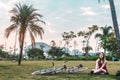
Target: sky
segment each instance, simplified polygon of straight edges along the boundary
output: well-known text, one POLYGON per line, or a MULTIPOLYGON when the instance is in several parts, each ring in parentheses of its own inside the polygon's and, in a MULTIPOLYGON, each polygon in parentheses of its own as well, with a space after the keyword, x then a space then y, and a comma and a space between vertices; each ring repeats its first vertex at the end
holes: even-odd
MULTIPOLYGON (((43 15, 42 21, 43 19, 46 23, 46 25, 41 25, 43 28, 45 32, 42 40, 40 38, 36 38, 36 42, 44 42, 50 44, 50 41, 54 39, 58 46, 63 46, 65 42, 61 42, 62 40, 63 39, 61 34, 64 32, 74 31, 75 33, 75 34, 82 30, 87 30, 87 27, 89 27, 93 25, 104 26, 106 25, 111 26, 113 25, 112 22, 110 9, 108 0, 101 0, 100 4, 99 2, 98 4, 98 0, 0 0, 0 39, 0 44, 4 44, 5 45, 7 50, 9 50, 9 47, 13 47, 14 46, 15 38, 15 33, 12 33, 7 40, 4 36, 5 28, 6 28, 11 24, 10 19, 10 15, 9 10, 13 9, 16 6, 14 5, 20 3, 22 4, 33 5, 34 8, 39 10, 37 12, 43 15)), ((120 26, 120 0, 114 0, 115 4, 116 11, 118 23, 120 26)), ((94 50, 96 47, 96 41, 94 38, 94 36, 93 35, 91 39, 89 44, 93 47, 94 50)), ((81 40, 80 38, 78 39, 79 38, 75 39, 78 45, 77 48, 81 50, 82 46, 81 40)), ((29 45, 30 43, 30 39, 27 35, 25 41, 27 44, 25 45, 29 45)), ((17 48, 19 44, 17 39, 17 48)), ((72 40, 71 43, 72 44, 73 44, 72 40)), ((73 49, 73 46, 72 47, 73 49)))

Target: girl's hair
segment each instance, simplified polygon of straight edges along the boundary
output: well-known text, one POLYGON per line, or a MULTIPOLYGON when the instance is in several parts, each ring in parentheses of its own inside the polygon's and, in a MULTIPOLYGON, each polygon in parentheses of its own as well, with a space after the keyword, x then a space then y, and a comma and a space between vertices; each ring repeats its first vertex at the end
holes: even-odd
POLYGON ((103 52, 101 52, 97 55, 100 56, 100 54, 103 54, 103 58, 105 58, 105 56, 103 52))
POLYGON ((102 52, 98 53, 98 57, 99 56, 101 55, 99 54, 103 54, 103 58, 101 58, 99 57, 99 61, 102 62, 100 61, 104 62, 105 60, 105 54, 102 52))

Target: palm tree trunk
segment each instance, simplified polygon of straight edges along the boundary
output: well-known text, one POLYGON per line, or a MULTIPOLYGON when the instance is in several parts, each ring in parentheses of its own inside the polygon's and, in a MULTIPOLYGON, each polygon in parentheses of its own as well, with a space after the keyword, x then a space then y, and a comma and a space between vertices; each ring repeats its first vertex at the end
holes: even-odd
POLYGON ((14 61, 15 59, 16 50, 16 46, 17 36, 17 30, 16 28, 15 38, 14 49, 14 61))
POLYGON ((22 64, 21 63, 22 56, 23 50, 24 39, 20 44, 20 52, 18 60, 18 65, 22 64))
POLYGON ((106 56, 106 39, 105 37, 104 48, 105 46, 104 53, 106 56))
POLYGON ((25 29, 20 35, 19 41, 20 45, 20 52, 18 60, 18 65, 22 64, 21 63, 23 51, 24 41, 24 39, 25 29))
POLYGON ((113 0, 109 0, 110 7, 111 11, 112 18, 114 30, 115 30, 115 34, 117 39, 118 47, 118 49, 119 53, 118 51, 120 57, 120 37, 118 25, 116 13, 115 9, 114 2, 113 0))

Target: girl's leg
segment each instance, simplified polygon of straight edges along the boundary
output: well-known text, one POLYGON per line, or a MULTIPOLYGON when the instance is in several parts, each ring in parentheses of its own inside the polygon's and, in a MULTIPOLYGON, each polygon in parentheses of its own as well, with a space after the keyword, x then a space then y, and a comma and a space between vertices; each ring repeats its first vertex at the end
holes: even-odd
POLYGON ((108 72, 104 69, 99 70, 105 73, 108 72))
POLYGON ((95 74, 97 74, 98 72, 98 74, 102 72, 102 73, 106 73, 108 72, 104 69, 99 69, 95 70, 97 69, 92 69, 92 72, 91 70, 90 75, 95 74))
POLYGON ((108 72, 104 69, 97 69, 99 70, 95 70, 94 73, 102 73, 100 74, 104 73, 103 74, 108 72))
POLYGON ((100 69, 96 69, 98 70, 94 70, 94 73, 96 73, 100 72, 100 69))

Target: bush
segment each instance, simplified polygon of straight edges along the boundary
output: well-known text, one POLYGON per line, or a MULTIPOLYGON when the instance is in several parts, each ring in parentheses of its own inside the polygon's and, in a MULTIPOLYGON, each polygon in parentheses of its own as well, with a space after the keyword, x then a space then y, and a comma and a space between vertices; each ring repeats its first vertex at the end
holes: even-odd
POLYGON ((54 59, 57 60, 80 60, 80 58, 72 56, 70 57, 61 57, 54 59))
POLYGON ((110 61, 112 60, 112 57, 110 56, 106 56, 106 59, 110 61))
POLYGON ((2 59, 2 57, 0 57, 0 62, 2 59))
POLYGON ((87 58, 84 56, 74 57, 76 56, 73 56, 69 57, 61 57, 54 59, 57 60, 95 60, 99 57, 93 56, 87 57, 87 58))
POLYGON ((88 60, 97 60, 99 58, 96 56, 91 56, 86 59, 88 60))
POLYGON ((116 72, 116 76, 120 76, 120 70, 116 72))
MULTIPOLYGON (((94 61, 98 59, 98 56, 87 56, 89 57, 81 56, 77 57, 73 56, 68 56, 70 57, 61 57, 54 59, 57 60, 83 60, 94 61)), ((106 59, 110 61, 112 60, 112 57, 110 56, 106 56, 106 59)))

